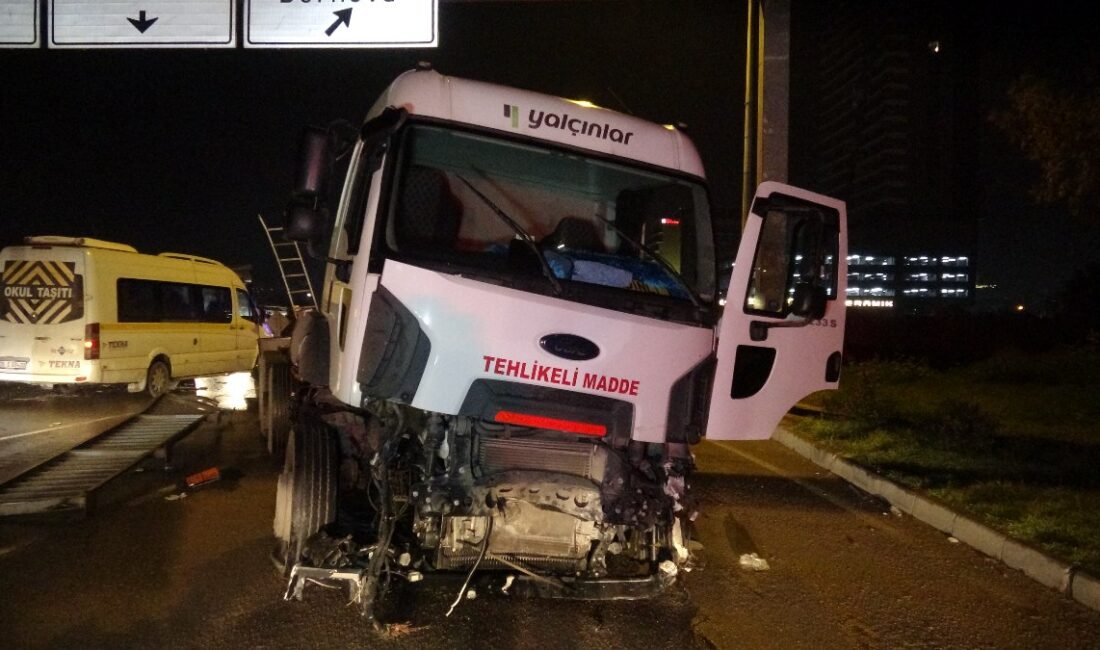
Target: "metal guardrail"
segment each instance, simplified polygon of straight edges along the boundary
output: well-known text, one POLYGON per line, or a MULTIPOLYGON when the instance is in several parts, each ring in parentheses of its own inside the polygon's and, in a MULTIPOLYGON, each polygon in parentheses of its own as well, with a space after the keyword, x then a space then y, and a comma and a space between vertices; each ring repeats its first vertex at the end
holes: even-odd
POLYGON ((207 414, 189 414, 185 415, 139 415, 116 428, 65 453, 0 487, 0 516, 36 513, 63 510, 88 510, 93 502, 95 491, 148 456, 155 453, 167 459, 173 443, 196 428, 207 414))

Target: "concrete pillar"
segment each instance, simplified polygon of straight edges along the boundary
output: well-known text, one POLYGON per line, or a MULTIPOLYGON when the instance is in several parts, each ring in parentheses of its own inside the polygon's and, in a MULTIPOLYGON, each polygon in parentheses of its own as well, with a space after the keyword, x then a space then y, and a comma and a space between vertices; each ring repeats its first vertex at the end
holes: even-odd
POLYGON ((770 181, 788 182, 789 100, 790 30, 790 0, 763 0, 763 26, 762 30, 763 54, 761 77, 761 119, 759 124, 757 182, 770 181))
POLYGON ((786 182, 788 178, 789 86, 790 0, 747 0, 743 178, 742 189, 742 228, 747 217, 749 206, 757 185, 766 180, 786 182))

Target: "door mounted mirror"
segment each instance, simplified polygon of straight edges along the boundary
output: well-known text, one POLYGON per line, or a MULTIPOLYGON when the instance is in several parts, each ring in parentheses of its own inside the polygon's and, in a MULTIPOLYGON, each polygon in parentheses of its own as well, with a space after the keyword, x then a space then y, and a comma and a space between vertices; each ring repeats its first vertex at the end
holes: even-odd
POLYGON ((821 210, 818 206, 780 195, 775 195, 755 206, 753 212, 763 217, 745 308, 745 312, 785 320, 777 321, 753 321, 750 326, 752 341, 766 341, 768 329, 776 327, 801 327, 824 317, 829 299, 834 298, 838 230, 834 216, 821 210), (792 315, 798 319, 788 319, 792 315))
POLYGON ((827 295, 825 288, 808 282, 799 282, 795 284, 791 308, 791 313, 812 320, 823 318, 826 309, 827 295))

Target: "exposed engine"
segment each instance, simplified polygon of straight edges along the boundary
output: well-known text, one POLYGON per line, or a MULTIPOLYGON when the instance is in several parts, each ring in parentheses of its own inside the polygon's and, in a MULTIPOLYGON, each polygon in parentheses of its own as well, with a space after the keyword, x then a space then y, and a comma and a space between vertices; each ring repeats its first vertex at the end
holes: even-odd
MULTIPOLYGON (((349 430, 365 434, 351 440, 364 469, 380 461, 376 444, 396 440, 405 442, 389 464, 388 494, 410 514, 410 528, 434 569, 467 569, 487 543, 484 569, 517 561, 539 570, 598 576, 608 574, 608 556, 623 562, 659 562, 662 542, 667 543, 681 497, 666 487, 681 480, 691 457, 663 463, 664 445, 631 444, 616 450, 600 439, 558 431, 512 426, 465 417, 423 416, 414 410, 380 404, 371 426, 349 430), (396 427, 419 416, 423 420, 418 434, 397 432, 396 427)), ((639 566, 628 571, 633 576, 646 569, 639 566)))
MULTIPOLYGON (((490 422, 469 417, 428 414, 387 402, 376 402, 362 417, 343 410, 320 416, 340 443, 340 484, 337 521, 312 538, 302 553, 308 565, 335 570, 362 563, 369 577, 372 558, 379 558, 378 571, 403 567, 417 572, 495 570, 528 577, 552 576, 569 580, 651 577, 657 574, 662 561, 682 562, 686 558, 677 515, 690 516, 684 487, 691 456, 669 457, 675 446, 628 442, 619 449, 603 438, 490 422), (344 540, 338 550, 333 540, 344 540)), ((568 582, 553 582, 566 590, 568 582)))

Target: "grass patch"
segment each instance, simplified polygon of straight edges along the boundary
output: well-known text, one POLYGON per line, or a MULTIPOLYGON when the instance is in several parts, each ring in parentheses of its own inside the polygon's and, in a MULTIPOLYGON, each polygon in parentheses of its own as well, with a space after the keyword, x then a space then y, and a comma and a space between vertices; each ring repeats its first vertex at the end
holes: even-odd
POLYGON ((800 434, 901 484, 925 492, 1014 537, 1033 544, 1096 575, 1100 574, 1100 355, 1096 344, 1035 357, 1012 354, 948 371, 936 371, 914 361, 869 362, 845 369, 840 391, 818 394, 810 399, 838 418, 803 418, 797 426, 800 434))

